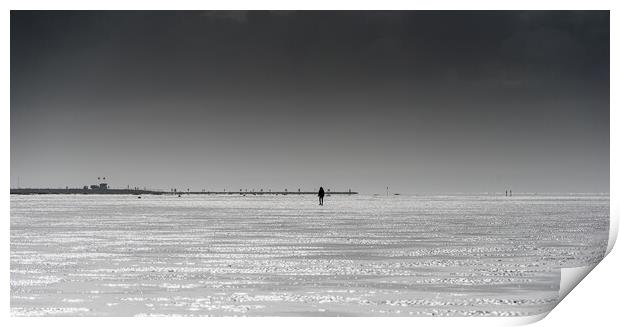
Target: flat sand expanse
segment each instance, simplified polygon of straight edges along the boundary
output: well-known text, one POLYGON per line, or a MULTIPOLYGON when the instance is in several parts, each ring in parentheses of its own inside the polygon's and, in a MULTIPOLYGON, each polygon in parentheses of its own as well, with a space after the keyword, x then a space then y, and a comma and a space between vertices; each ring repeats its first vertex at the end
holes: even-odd
POLYGON ((487 316, 530 315, 549 310, 558 299, 560 267, 573 267, 596 263, 601 260, 606 249, 609 224, 609 196, 386 196, 345 195, 326 197, 322 208, 314 196, 175 196, 83 195, 11 195, 11 314, 17 316, 140 316, 148 315, 281 316, 487 316))

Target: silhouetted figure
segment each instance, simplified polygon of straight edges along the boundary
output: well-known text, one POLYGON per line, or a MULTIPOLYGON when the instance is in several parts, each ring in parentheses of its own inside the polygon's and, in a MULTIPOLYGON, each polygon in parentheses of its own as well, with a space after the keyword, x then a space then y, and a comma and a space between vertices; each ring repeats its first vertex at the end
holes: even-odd
POLYGON ((319 205, 323 205, 323 200, 325 193, 324 189, 321 186, 318 192, 319 201, 319 205))

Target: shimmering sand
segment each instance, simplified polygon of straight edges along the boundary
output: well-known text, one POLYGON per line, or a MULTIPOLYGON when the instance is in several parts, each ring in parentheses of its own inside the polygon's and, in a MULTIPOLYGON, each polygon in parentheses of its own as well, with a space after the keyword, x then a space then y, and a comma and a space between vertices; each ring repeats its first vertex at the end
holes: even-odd
POLYGON ((605 252, 609 225, 609 196, 516 196, 509 198, 498 196, 334 196, 325 198, 325 206, 319 207, 313 196, 141 196, 71 195, 11 196, 11 313, 17 316, 245 315, 317 316, 465 315, 502 316, 536 314, 550 309, 558 299, 559 268, 581 266, 598 262, 605 252))

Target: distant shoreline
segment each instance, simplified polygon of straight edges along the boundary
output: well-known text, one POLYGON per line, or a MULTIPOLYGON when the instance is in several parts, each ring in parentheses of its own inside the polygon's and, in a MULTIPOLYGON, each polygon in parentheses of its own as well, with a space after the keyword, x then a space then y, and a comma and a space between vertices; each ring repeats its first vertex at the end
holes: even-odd
MULTIPOLYGON (((187 192, 183 191, 179 192, 162 191, 130 189, 98 189, 46 188, 20 188, 16 189, 10 189, 10 194, 22 195, 53 194, 97 194, 120 195, 142 195, 146 194, 155 195, 314 195, 318 192, 298 191, 243 191, 239 192, 229 191, 209 191, 199 192, 191 191, 187 192)), ((325 194, 332 195, 357 195, 359 192, 347 191, 341 192, 333 191, 329 191, 325 194)))
MULTIPOLYGON (((228 191, 186 191, 176 192, 156 190, 134 189, 88 189, 66 188, 10 188, 10 195, 51 195, 55 194, 60 195, 162 195, 317 195, 316 191, 261 191, 238 191, 234 192, 228 191)), ((610 194, 605 192, 521 192, 519 193, 513 193, 513 197, 526 196, 610 196, 610 194)), ((505 197, 503 192, 452 193, 392 193, 388 196, 419 196, 423 197, 430 196, 490 196, 505 197)), ((359 192, 351 191, 327 191, 325 195, 359 195, 359 192)), ((387 194, 380 194, 362 193, 362 195, 375 196, 384 196, 387 194)))

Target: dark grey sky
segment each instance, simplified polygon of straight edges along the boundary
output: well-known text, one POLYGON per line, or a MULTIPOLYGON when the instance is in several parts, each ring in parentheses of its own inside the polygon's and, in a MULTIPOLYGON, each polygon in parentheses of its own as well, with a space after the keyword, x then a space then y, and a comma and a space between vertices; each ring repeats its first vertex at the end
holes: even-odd
POLYGON ((586 12, 35 12, 11 11, 11 185, 30 186, 79 186, 94 183, 97 176, 107 176, 114 187, 139 186, 166 189, 170 187, 214 190, 247 188, 312 189, 322 185, 335 189, 352 189, 367 193, 382 193, 388 184, 393 192, 412 193, 441 192, 495 192, 510 188, 518 192, 609 192, 609 12, 586 12))

